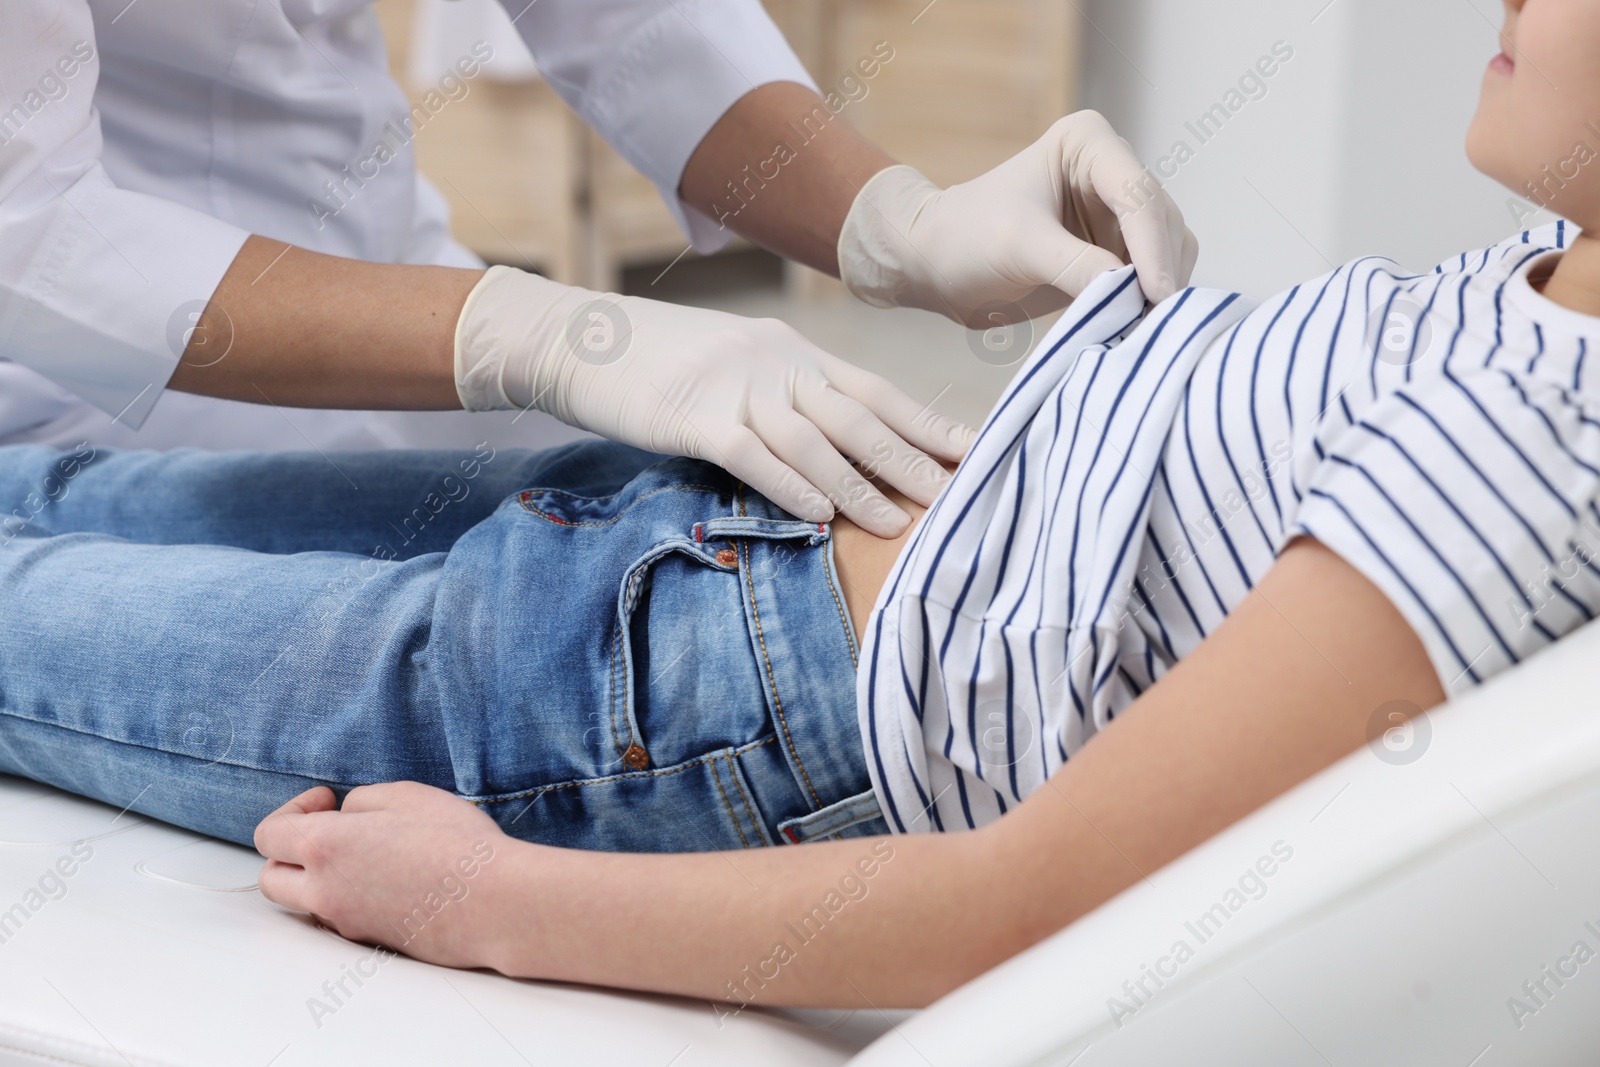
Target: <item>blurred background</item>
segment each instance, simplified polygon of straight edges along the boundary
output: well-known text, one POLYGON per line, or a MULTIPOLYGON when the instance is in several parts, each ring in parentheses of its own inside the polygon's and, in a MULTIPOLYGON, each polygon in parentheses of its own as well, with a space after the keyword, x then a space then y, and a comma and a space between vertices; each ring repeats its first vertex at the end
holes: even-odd
MULTIPOLYGON (((1178 201, 1202 246, 1194 283, 1268 296, 1355 256, 1377 251, 1417 269, 1520 229, 1510 194, 1470 169, 1461 146, 1485 64, 1496 50, 1501 5, 1485 0, 871 0, 767 0, 766 5, 826 94, 880 41, 895 57, 854 93, 843 117, 943 185, 974 177, 1032 142, 1056 117, 1087 106, 1104 112, 1178 201)), ((850 299, 836 282, 738 242, 712 257, 693 254, 650 185, 580 123, 540 79, 498 0, 379 0, 396 74, 418 100, 479 40, 495 52, 466 95, 429 121, 416 140, 421 167, 452 203, 458 238, 490 261, 531 267, 561 281, 785 319, 833 352, 890 376, 918 398, 978 423, 1048 321, 1020 327, 998 347, 931 313, 871 311, 850 299)))

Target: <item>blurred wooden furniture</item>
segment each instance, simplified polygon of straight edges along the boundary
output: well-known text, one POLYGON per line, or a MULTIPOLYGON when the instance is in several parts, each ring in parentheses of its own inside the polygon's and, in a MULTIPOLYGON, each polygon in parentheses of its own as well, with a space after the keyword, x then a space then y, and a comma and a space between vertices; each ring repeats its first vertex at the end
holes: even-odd
POLYGON ((883 66, 864 100, 847 106, 843 116, 897 158, 916 167, 942 186, 976 177, 1032 143, 1054 121, 1071 110, 1076 78, 1078 16, 1073 5, 1060 0, 811 0, 801 0, 818 24, 823 55, 804 58, 825 94, 882 40, 894 49, 894 58, 883 66))
MULTIPOLYGON (((840 116, 942 185, 974 177, 1031 143, 1053 120, 1070 111, 1076 76, 1078 15, 1061 0, 766 0, 767 7, 823 90, 847 101, 840 116), (862 77, 857 64, 884 46, 893 53, 870 80, 862 77)), ((491 261, 536 267, 558 280, 614 291, 625 266, 672 261, 688 245, 651 185, 581 123, 544 83, 502 84, 479 76, 466 99, 450 105, 416 140, 419 163, 453 205, 457 238, 491 261)), ((397 70, 409 44, 414 0, 377 0, 397 70)), ((827 284, 818 274, 796 267, 789 277, 807 292, 827 284)))
MULTIPOLYGON (((586 212, 583 181, 586 132, 551 88, 541 81, 497 83, 482 74, 471 80, 466 98, 452 102, 419 131, 414 142, 420 167, 451 204, 454 236, 487 260, 538 269, 561 282, 579 283, 584 280, 586 212)), ((405 62, 415 21, 415 0, 378 0, 375 6, 389 44, 391 70, 414 102, 432 87, 408 82, 405 62)))

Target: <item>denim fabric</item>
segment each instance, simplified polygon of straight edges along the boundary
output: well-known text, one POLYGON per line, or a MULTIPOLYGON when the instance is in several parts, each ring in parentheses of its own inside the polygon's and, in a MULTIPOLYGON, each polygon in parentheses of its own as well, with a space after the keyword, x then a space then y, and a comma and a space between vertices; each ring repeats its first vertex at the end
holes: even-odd
POLYGON ((698 851, 888 832, 872 795, 855 714, 855 640, 833 566, 828 527, 796 521, 713 466, 596 442, 543 452, 163 453, 0 447, 0 768, 219 837, 247 843, 259 819, 304 788, 415 779, 478 802, 511 835, 558 845, 621 851, 698 851))

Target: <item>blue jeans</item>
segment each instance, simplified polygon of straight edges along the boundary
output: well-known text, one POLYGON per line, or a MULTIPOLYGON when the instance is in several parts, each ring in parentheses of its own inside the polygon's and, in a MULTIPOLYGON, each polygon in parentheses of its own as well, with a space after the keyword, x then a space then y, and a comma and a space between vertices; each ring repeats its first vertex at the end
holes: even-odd
POLYGON ((550 844, 617 851, 699 851, 888 832, 871 790, 855 714, 856 641, 834 571, 828 527, 797 521, 710 464, 660 457, 605 442, 539 452, 250 453, 63 451, 34 446, 0 447, 0 769, 223 838, 248 843, 259 819, 303 789, 412 779, 452 791, 483 807, 511 835, 550 844))

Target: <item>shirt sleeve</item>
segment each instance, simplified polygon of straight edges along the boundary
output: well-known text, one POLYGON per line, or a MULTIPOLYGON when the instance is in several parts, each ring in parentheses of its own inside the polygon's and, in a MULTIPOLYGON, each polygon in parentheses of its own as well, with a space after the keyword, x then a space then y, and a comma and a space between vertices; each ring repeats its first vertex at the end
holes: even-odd
POLYGON ((1600 522, 1600 426, 1591 400, 1517 369, 1493 366, 1439 371, 1381 398, 1354 423, 1328 436, 1307 484, 1295 526, 1340 554, 1384 592, 1422 640, 1446 692, 1453 696, 1522 660, 1600 612, 1600 522))
POLYGON ((687 161, 704 136, 738 99, 761 85, 782 80, 817 87, 758 0, 501 0, 531 50, 541 73, 568 104, 635 168, 652 182, 698 252, 712 252, 726 243, 732 235, 710 218, 681 201, 677 192, 687 161))
POLYGON ((86 0, 8 0, 0 12, 0 355, 39 372, 135 429, 142 424, 176 368, 194 312, 210 298, 247 236, 247 232, 176 203, 117 188, 101 164, 102 134, 93 101, 100 69, 94 26, 86 0))

